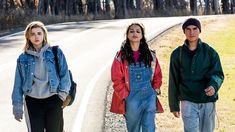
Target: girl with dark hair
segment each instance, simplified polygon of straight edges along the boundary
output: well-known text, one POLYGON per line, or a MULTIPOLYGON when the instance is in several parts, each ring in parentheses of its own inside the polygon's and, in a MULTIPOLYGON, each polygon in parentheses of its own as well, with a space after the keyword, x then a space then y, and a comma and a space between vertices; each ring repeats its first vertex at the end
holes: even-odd
POLYGON ((128 26, 126 33, 126 39, 122 45, 120 50, 117 54, 113 62, 111 70, 111 75, 114 89, 111 107, 111 112, 119 114, 123 114, 125 118, 128 132, 139 132, 141 131, 146 132, 155 132, 155 112, 164 112, 156 96, 160 94, 160 87, 162 83, 162 75, 161 71, 160 66, 154 52, 150 50, 146 41, 144 29, 143 25, 138 23, 133 23, 128 26))

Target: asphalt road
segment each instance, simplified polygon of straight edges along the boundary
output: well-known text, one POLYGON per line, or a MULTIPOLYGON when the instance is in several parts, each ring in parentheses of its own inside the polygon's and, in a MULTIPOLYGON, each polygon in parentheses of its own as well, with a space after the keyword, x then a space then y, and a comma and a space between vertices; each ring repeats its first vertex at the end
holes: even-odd
MULTIPOLYGON (((185 20, 185 17, 170 17, 166 18, 162 17, 163 18, 148 18, 130 19, 120 20, 98 21, 92 21, 68 23, 49 25, 47 27, 49 31, 49 38, 51 45, 59 45, 63 51, 67 59, 69 67, 73 73, 74 79, 78 84, 76 99, 74 105, 64 108, 65 128, 65 132, 95 132, 102 131, 103 127, 104 105, 104 101, 106 94, 106 90, 107 86, 110 81, 110 67, 113 59, 116 53, 119 49, 123 40, 125 39, 125 33, 127 26, 133 22, 140 22, 144 24, 147 38, 151 39, 160 33, 172 26, 180 23, 185 20)), ((0 95, 0 131, 7 132, 27 132, 26 126, 24 121, 20 123, 15 120, 12 113, 11 94, 13 86, 16 61, 17 57, 22 51, 24 43, 24 36, 22 31, 18 33, 9 35, 0 38, 0 86, 1 90, 0 95)))

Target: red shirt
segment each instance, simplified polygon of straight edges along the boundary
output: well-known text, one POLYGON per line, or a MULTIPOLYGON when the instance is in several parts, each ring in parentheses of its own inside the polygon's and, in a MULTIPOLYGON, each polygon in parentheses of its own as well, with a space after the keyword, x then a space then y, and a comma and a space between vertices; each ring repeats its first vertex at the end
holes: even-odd
POLYGON ((140 53, 139 51, 133 51, 133 57, 135 62, 138 62, 139 61, 140 53))

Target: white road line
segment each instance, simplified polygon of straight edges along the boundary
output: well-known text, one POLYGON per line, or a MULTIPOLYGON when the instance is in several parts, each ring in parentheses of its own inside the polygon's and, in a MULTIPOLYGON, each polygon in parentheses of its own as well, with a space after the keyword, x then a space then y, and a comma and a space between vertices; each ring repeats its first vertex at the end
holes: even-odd
POLYGON ((15 35, 17 35, 23 33, 25 31, 21 31, 16 33, 15 33, 1 37, 0 36, 0 40, 3 39, 14 36, 15 35))
POLYGON ((104 71, 111 65, 113 60, 110 60, 102 67, 103 68, 99 70, 91 80, 85 89, 87 91, 85 91, 82 99, 81 102, 80 106, 78 110, 77 115, 75 119, 75 122, 74 123, 72 132, 81 132, 82 128, 83 121, 85 116, 85 114, 88 104, 90 97, 94 88, 96 84, 96 83, 101 76, 104 71))

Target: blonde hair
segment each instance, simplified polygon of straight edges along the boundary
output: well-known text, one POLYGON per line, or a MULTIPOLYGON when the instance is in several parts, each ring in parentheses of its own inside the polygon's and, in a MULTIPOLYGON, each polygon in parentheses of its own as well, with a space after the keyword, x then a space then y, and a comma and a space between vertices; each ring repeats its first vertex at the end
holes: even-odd
POLYGON ((29 23, 26 28, 25 31, 25 45, 23 49, 25 51, 31 47, 32 48, 34 48, 29 38, 30 38, 30 35, 33 28, 38 28, 38 27, 42 29, 43 31, 44 36, 43 39, 43 44, 44 44, 48 43, 47 34, 48 34, 47 30, 45 26, 42 22, 38 21, 34 21, 30 23, 29 23))

